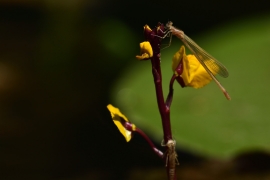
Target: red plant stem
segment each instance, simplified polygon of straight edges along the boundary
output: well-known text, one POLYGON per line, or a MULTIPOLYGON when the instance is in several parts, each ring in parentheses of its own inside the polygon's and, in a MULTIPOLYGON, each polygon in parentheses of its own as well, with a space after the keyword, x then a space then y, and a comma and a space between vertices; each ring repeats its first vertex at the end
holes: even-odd
POLYGON ((143 131, 136 127, 136 130, 135 131, 143 137, 147 142, 155 153, 161 158, 163 158, 163 153, 158 149, 157 149, 153 143, 143 131))
POLYGON ((177 76, 174 74, 171 79, 169 87, 169 93, 166 100, 166 105, 167 109, 171 109, 170 108, 172 102, 174 89, 173 88, 173 84, 176 79, 177 76))
POLYGON ((170 105, 172 101, 173 94, 173 90, 172 86, 175 79, 171 80, 170 87, 170 92, 167 99, 167 100, 165 104, 162 86, 162 76, 160 64, 161 60, 160 59, 160 46, 162 38, 159 38, 164 36, 165 29, 163 25, 159 23, 157 27, 156 28, 152 30, 146 25, 144 30, 145 34, 146 40, 150 42, 153 52, 153 56, 151 57, 152 71, 153 76, 154 80, 156 95, 158 106, 161 117, 163 129, 164 139, 164 145, 166 145, 166 151, 164 154, 163 159, 165 162, 167 166, 166 166, 168 178, 171 180, 176 180, 175 169, 175 167, 173 171, 175 172, 172 172, 172 160, 176 160, 168 157, 168 155, 169 149, 167 145, 168 140, 172 140, 172 136, 170 118, 170 105), (174 176, 172 176, 172 173, 174 173, 174 176))
MULTIPOLYGON (((159 111, 161 116, 163 129, 164 139, 165 145, 168 141, 168 140, 172 139, 171 127, 170 120, 170 105, 172 101, 173 94, 173 90, 172 86, 175 79, 171 80, 170 87, 170 92, 167 99, 169 105, 165 104, 164 99, 162 85, 162 77, 160 65, 160 53, 155 55, 151 58, 152 66, 152 75, 153 73, 155 87, 157 100, 159 111)), ((167 159, 168 148, 167 146, 165 156, 163 157, 165 162, 168 164, 166 168, 169 180, 170 179, 171 180, 170 175, 172 173, 170 168, 171 168, 169 164, 171 159, 167 159)), ((175 169, 173 170, 174 176, 174 178, 172 179, 176 180, 175 169)))
POLYGON ((164 101, 163 91, 162 86, 162 77, 160 65, 160 53, 156 54, 155 53, 151 59, 152 67, 152 72, 154 79, 155 88, 156 92, 156 96, 159 110, 161 116, 163 129, 164 139, 164 143, 166 144, 168 140, 172 139, 172 136, 170 122, 170 109, 168 108, 167 107, 164 101))

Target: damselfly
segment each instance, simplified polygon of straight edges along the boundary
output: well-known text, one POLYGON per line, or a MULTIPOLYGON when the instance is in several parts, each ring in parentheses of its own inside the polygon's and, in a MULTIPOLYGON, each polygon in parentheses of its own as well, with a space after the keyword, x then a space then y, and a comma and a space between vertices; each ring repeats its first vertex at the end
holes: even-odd
POLYGON ((167 31, 166 29, 165 35, 161 38, 164 38, 170 36, 170 41, 168 46, 166 47, 170 46, 172 38, 172 35, 174 35, 180 39, 189 50, 193 53, 200 63, 215 82, 224 94, 227 99, 229 100, 231 99, 227 91, 226 90, 217 79, 214 75, 219 74, 220 76, 225 78, 229 76, 228 70, 227 70, 225 66, 208 53, 198 45, 181 30, 176 28, 171 24, 173 24, 170 20, 166 25, 167 31))

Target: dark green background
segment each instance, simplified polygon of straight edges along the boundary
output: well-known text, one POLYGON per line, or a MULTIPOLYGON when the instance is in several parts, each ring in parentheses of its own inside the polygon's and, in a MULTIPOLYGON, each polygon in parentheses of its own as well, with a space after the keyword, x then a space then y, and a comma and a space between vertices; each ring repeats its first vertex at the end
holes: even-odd
MULTIPOLYGON (((143 41, 143 27, 146 23, 153 27, 159 22, 165 22, 171 20, 191 36, 195 35, 239 18, 249 17, 269 11, 268 3, 262 0, 253 2, 239 1, 230 2, 226 1, 100 1, 33 1, 7 1, 0 1, 0 179, 117 179, 128 179, 131 167, 147 168, 152 167, 164 167, 163 163, 151 151, 143 140, 136 135, 129 145, 124 140, 113 125, 106 107, 110 100, 111 89, 125 68, 129 65, 130 61, 139 51, 138 43, 143 41), (123 28, 128 28, 128 34, 121 34, 123 28)), ((179 151, 179 158, 183 165, 200 160, 197 156, 185 151, 179 151)))

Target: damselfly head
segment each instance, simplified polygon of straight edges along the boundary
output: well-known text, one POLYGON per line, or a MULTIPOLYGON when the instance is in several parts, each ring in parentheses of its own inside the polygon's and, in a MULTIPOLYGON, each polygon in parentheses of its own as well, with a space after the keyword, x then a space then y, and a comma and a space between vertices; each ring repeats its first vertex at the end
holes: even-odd
POLYGON ((172 26, 173 22, 169 21, 168 21, 166 25, 167 28, 170 28, 172 26))

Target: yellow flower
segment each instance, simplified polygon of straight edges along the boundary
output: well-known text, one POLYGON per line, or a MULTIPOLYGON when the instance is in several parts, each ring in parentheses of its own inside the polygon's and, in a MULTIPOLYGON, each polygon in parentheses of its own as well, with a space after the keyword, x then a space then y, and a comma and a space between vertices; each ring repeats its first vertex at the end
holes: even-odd
POLYGON ((144 26, 144 31, 152 32, 152 29, 147 25, 144 26))
POLYGON ((118 129, 125 138, 128 143, 131 139, 132 135, 132 131, 134 131, 136 130, 136 126, 134 124, 130 123, 126 116, 121 113, 119 109, 115 107, 110 104, 106 106, 110 112, 114 123, 117 127, 118 129))
POLYGON ((185 86, 189 86, 197 89, 202 87, 208 84, 212 79, 210 76, 201 64, 194 55, 186 55, 185 52, 185 47, 181 46, 179 51, 175 54, 173 58, 172 69, 175 72, 176 76, 180 76, 183 79, 185 86), (181 65, 183 69, 179 70, 179 69, 179 65, 181 65))
POLYGON ((152 47, 149 42, 150 41, 147 41, 140 43, 140 49, 141 53, 140 54, 142 55, 138 55, 135 57, 139 60, 146 60, 152 57, 153 56, 153 52, 152 47))

